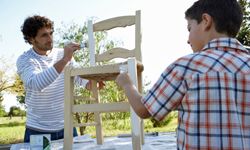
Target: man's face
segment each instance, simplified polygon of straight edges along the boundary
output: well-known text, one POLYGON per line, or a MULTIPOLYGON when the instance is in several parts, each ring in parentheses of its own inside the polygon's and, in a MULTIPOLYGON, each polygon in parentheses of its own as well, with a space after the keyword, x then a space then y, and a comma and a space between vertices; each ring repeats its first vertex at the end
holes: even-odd
POLYGON ((196 20, 191 19, 187 19, 188 25, 187 27, 189 32, 188 43, 191 47, 194 52, 196 52, 200 50, 204 47, 205 44, 203 38, 204 40, 203 36, 203 32, 202 23, 198 24, 196 20))
POLYGON ((39 29, 37 34, 36 37, 31 39, 31 42, 35 50, 42 54, 45 53, 46 55, 46 51, 48 51, 52 49, 53 47, 53 30, 51 28, 47 28, 45 27, 40 29, 39 29))

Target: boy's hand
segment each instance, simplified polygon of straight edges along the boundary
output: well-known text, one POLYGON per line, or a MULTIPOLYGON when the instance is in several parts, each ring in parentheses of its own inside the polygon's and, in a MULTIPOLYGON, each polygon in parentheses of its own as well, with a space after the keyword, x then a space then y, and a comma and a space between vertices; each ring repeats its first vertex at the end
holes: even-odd
POLYGON ((129 86, 133 85, 132 81, 127 73, 120 73, 117 77, 115 81, 116 81, 118 85, 122 87, 123 89, 127 86, 129 86))

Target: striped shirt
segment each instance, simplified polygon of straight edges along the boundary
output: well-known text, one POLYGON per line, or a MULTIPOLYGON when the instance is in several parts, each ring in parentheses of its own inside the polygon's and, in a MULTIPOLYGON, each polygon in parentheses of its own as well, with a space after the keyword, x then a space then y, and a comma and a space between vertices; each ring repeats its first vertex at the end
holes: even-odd
MULTIPOLYGON (((37 54, 32 48, 20 56, 19 57, 16 63, 17 67, 17 72, 20 76, 24 84, 25 89, 26 93, 25 99, 25 103, 27 107, 27 117, 26 126, 33 129, 41 131, 47 131, 51 132, 60 130, 64 128, 64 74, 63 72, 59 74, 56 70, 53 65, 57 62, 62 58, 64 53, 63 49, 53 49, 49 55, 45 56, 37 54)), ((87 81, 78 77, 77 76, 76 82, 81 85, 85 86, 87 81)))
POLYGON ((236 39, 230 38, 219 38, 211 41, 200 51, 180 58, 167 67, 155 84, 141 100, 152 116, 158 120, 162 120, 168 113, 174 110, 178 110, 177 149, 203 149, 213 149, 222 150, 233 149, 239 150, 244 149, 250 149, 250 57, 249 53, 236 39))

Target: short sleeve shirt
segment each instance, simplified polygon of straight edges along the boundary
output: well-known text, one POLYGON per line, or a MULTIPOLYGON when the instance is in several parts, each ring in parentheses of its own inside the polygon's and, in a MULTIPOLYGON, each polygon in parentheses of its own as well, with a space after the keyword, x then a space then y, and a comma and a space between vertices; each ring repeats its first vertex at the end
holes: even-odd
POLYGON ((178 124, 177 145, 178 149, 250 149, 250 56, 248 51, 234 38, 219 38, 211 41, 200 51, 180 58, 165 69, 158 80, 142 99, 143 103, 151 115, 157 120, 161 120, 170 112, 174 110, 178 110, 178 124))

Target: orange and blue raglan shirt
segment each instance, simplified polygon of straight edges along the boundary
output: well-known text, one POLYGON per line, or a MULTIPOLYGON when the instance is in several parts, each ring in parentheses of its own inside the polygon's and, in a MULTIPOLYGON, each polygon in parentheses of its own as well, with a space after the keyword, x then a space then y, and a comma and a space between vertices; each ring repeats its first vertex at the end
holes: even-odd
POLYGON ((211 41, 200 51, 180 58, 167 67, 158 80, 142 99, 142 102, 153 117, 158 120, 162 120, 168 113, 174 110, 178 110, 177 149, 216 149, 220 150, 229 149, 250 149, 250 56, 248 51, 234 38, 219 38, 211 41))

